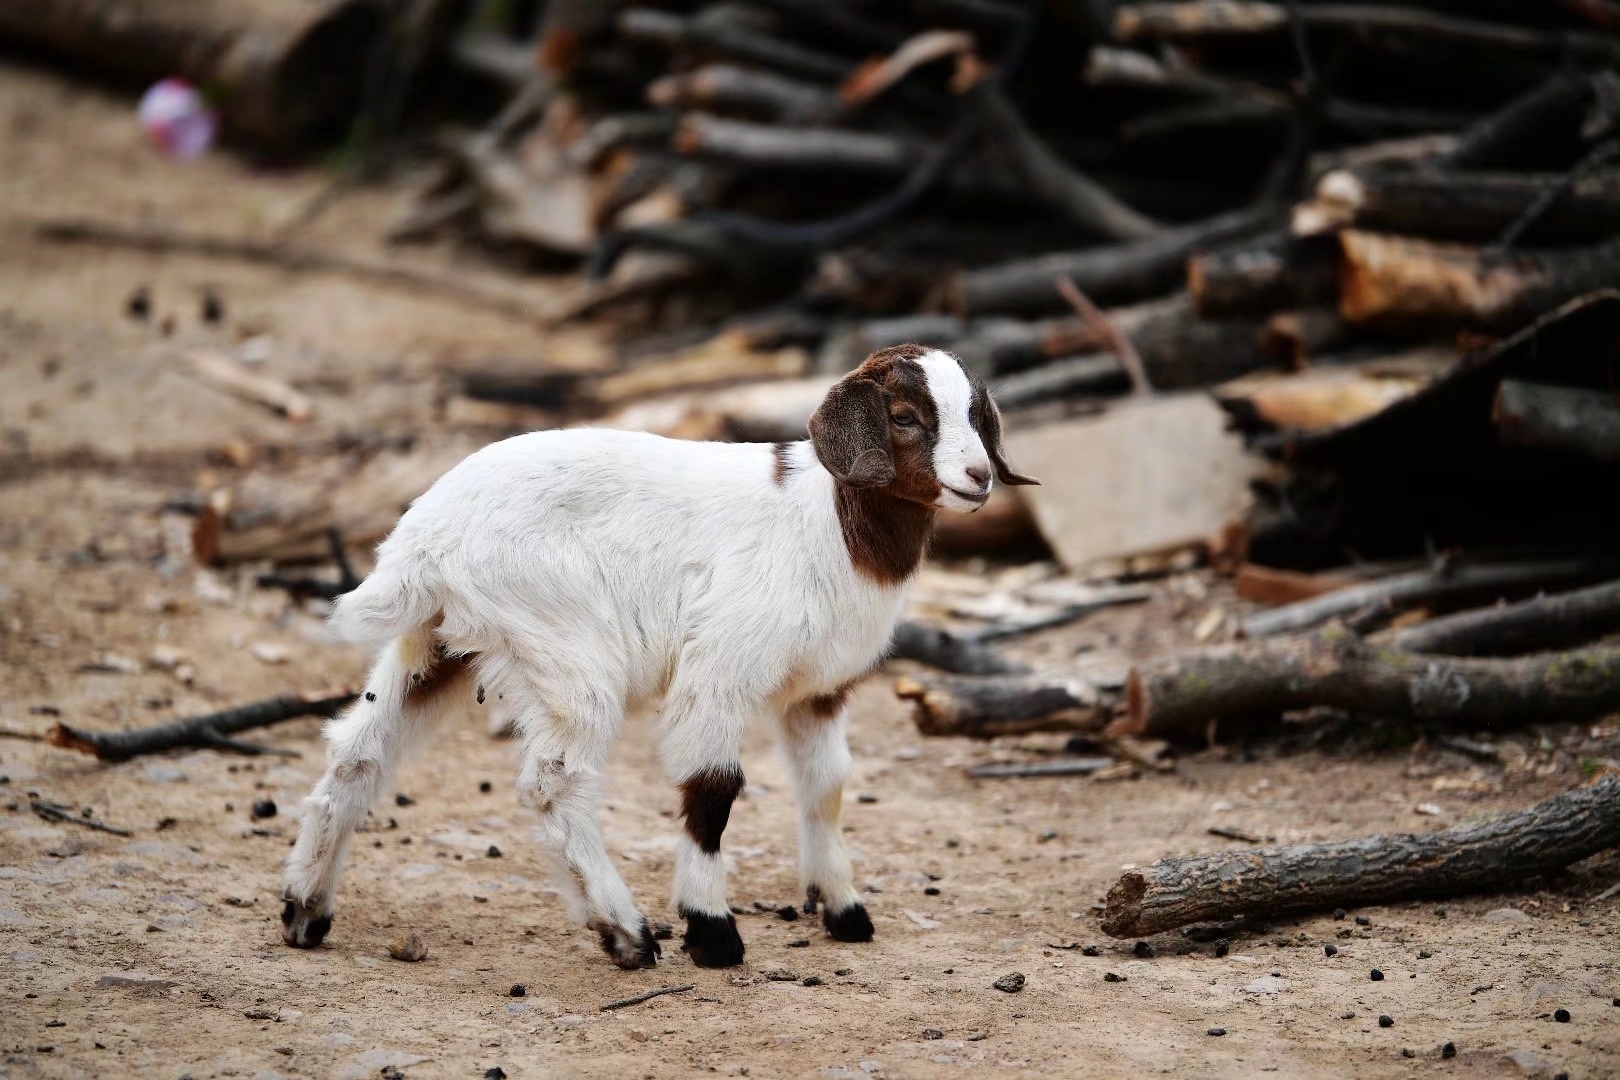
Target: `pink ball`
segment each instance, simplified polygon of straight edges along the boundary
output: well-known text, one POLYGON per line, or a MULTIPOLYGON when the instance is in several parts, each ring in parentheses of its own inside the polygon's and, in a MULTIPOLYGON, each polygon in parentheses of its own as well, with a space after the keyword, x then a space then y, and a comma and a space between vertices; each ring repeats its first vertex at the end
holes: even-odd
POLYGON ((174 156, 185 159, 194 158, 207 150, 214 140, 217 130, 217 119, 201 94, 186 82, 177 78, 167 78, 149 87, 138 105, 138 120, 143 130, 154 145, 174 156))

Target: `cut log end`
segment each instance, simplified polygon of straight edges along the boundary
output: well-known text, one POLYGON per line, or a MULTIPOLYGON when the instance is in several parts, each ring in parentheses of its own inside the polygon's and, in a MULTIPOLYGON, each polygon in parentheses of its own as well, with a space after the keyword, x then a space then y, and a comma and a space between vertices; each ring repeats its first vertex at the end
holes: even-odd
POLYGON ((1124 873, 1110 888, 1105 898, 1105 910, 1101 927, 1105 933, 1117 938, 1139 936, 1143 913, 1142 904, 1148 890, 1148 880, 1141 871, 1133 870, 1124 873))
POLYGON ((45 741, 51 746, 87 754, 98 758, 102 756, 96 744, 68 725, 56 722, 45 734, 45 741))

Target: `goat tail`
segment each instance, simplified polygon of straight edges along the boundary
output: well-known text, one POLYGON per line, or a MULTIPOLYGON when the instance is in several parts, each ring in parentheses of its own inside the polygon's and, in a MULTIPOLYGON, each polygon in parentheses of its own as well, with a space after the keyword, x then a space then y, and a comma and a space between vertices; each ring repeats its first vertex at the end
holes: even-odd
POLYGON ((355 590, 338 597, 328 623, 343 639, 359 644, 380 644, 401 636, 432 620, 442 610, 439 583, 430 566, 422 560, 385 551, 375 570, 355 590))

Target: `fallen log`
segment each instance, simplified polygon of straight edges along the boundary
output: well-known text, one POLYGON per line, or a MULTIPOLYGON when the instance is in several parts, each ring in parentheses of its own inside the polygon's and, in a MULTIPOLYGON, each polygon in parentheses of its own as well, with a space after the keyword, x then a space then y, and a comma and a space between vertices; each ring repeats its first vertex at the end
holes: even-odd
POLYGON ((1280 309, 1314 305, 1336 299, 1338 290, 1337 248, 1330 242, 1302 241, 1279 230, 1249 241, 1196 254, 1187 260, 1187 286, 1196 314, 1203 318, 1264 315, 1280 309))
POLYGON ((889 658, 914 660, 945 671, 963 675, 985 676, 996 675, 1019 675, 1029 672, 1027 666, 1009 660, 981 642, 955 633, 943 627, 929 625, 905 619, 895 627, 888 653, 889 658))
POLYGON ((1257 342, 1260 349, 1283 362, 1286 367, 1296 371, 1305 369, 1311 362, 1334 352, 1346 345, 1354 333, 1335 308, 1329 306, 1277 312, 1269 317, 1259 332, 1257 342))
POLYGON ((963 736, 983 739, 1041 731, 1099 732, 1110 714, 1100 690, 1079 679, 1048 675, 1012 675, 977 677, 939 677, 920 680, 903 676, 894 685, 896 696, 913 703, 915 721, 921 734, 933 736, 963 736))
POLYGON ((1350 323, 1382 327, 1468 323, 1499 332, 1515 330, 1561 304, 1620 280, 1620 239, 1592 246, 1517 252, 1509 257, 1495 257, 1487 249, 1350 230, 1340 233, 1342 256, 1340 311, 1350 323))
MULTIPOLYGON (((1556 174, 1506 173, 1458 173, 1427 170, 1369 170, 1337 170, 1322 177, 1312 198, 1295 207, 1291 229, 1298 236, 1316 235, 1344 228, 1414 234, 1426 238, 1483 242, 1496 239, 1546 192, 1564 178, 1556 174)), ((1542 242, 1592 240, 1620 231, 1620 171, 1609 170, 1579 177, 1552 201, 1526 232, 1528 238, 1542 242)))
POLYGON ((1275 211, 1268 207, 1231 212, 1198 224, 1171 229, 1158 237, 1072 252, 1060 252, 962 273, 947 287, 951 305, 958 313, 973 314, 995 311, 1024 312, 1052 310, 1063 304, 1052 284, 1059 277, 1070 277, 1084 293, 1103 304, 1130 302, 1172 292, 1184 276, 1186 259, 1197 249, 1261 231, 1274 221, 1275 211))
POLYGON ((384 6, 372 0, 307 0, 301 3, 264 2, 219 4, 203 0, 14 0, 0 6, 0 37, 79 62, 91 71, 149 82, 175 75, 209 90, 210 99, 221 108, 227 134, 263 146, 280 146, 341 134, 361 104, 366 65, 359 62, 385 28, 384 6))
POLYGON ((712 64, 693 70, 665 75, 648 84, 644 95, 648 103, 663 109, 689 109, 736 110, 753 115, 764 115, 788 124, 823 122, 835 118, 843 107, 836 93, 823 86, 763 71, 726 64, 712 64))
POLYGON ((1172 857, 1125 873, 1108 891, 1101 929, 1115 937, 1142 937, 1193 923, 1389 902, 1420 897, 1443 897, 1521 885, 1524 879, 1553 872, 1620 843, 1620 776, 1610 775, 1587 787, 1555 796, 1529 809, 1426 834, 1393 834, 1345 841, 1172 857))
POLYGON ((310 418, 314 410, 311 400, 284 382, 248 370, 230 356, 210 350, 193 350, 186 356, 194 373, 206 384, 246 401, 264 406, 295 422, 303 422, 310 418))
POLYGON ((1513 659, 1443 659, 1370 644, 1341 626, 1308 636, 1201 648, 1164 656, 1138 664, 1128 678, 1124 713, 1110 728, 1110 734, 1164 737, 1202 734, 1222 720, 1276 715, 1292 709, 1325 706, 1388 717, 1500 727, 1556 718, 1586 718, 1620 708, 1620 648, 1596 648, 1513 659))
POLYGON ((143 755, 179 749, 204 748, 254 755, 273 751, 269 748, 235 739, 229 736, 306 716, 332 716, 359 697, 359 691, 342 691, 285 695, 200 716, 151 727, 113 732, 93 732, 58 722, 47 732, 46 741, 54 746, 89 754, 106 763, 122 762, 143 755))
POLYGON ((748 26, 723 4, 690 17, 642 8, 633 8, 621 12, 615 21, 619 32, 631 40, 671 46, 695 46, 786 73, 831 82, 842 81, 856 66, 845 59, 772 37, 748 26))
POLYGON ((1388 639, 1398 648, 1412 652, 1457 656, 1482 655, 1511 655, 1583 644, 1620 629, 1620 580, 1577 590, 1540 596, 1518 603, 1456 613, 1399 630, 1388 639))
POLYGON ((1477 121, 1462 133, 1456 145, 1436 160, 1437 167, 1453 170, 1480 170, 1519 164, 1525 145, 1535 143, 1539 133, 1571 115, 1584 106, 1591 94, 1591 78, 1582 71, 1559 70, 1538 86, 1477 121))
POLYGON ((1455 606, 1469 601, 1490 602, 1502 596, 1522 595, 1546 588, 1578 584, 1605 576, 1604 562, 1579 558, 1478 564, 1448 564, 1374 580, 1250 616, 1242 624, 1243 635, 1252 639, 1307 630, 1374 606, 1395 610, 1417 606, 1455 606))
POLYGON ((1503 444, 1575 454, 1607 462, 1620 462, 1620 402, 1613 391, 1547 385, 1517 380, 1502 381, 1493 404, 1492 419, 1503 444))
MULTIPOLYGON (((1422 391, 1456 365, 1459 359, 1453 347, 1443 346, 1420 349, 1359 364, 1321 364, 1290 374, 1263 372, 1244 376, 1216 387, 1210 393, 1231 418, 1235 427, 1246 432, 1295 432, 1328 430, 1348 426, 1422 391)), ((1309 357, 1308 344, 1292 344, 1285 336, 1278 348, 1286 348, 1299 366, 1309 357)), ((1294 333, 1275 317, 1261 335, 1294 333)), ((1345 332, 1328 313, 1329 334, 1345 332)))
POLYGON ((818 170, 895 175, 907 173, 926 157, 930 148, 925 144, 886 134, 837 128, 791 127, 722 118, 694 112, 679 119, 672 144, 679 153, 692 156, 705 155, 752 166, 799 170, 818 170))

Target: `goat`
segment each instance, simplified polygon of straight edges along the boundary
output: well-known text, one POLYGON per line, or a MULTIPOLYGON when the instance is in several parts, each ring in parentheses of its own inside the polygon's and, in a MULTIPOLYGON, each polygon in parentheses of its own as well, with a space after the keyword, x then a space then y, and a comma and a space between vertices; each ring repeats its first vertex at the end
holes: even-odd
POLYGON ((623 969, 653 966, 661 950, 604 847, 597 816, 606 758, 628 708, 663 696, 659 725, 662 765, 680 792, 685 834, 679 839, 672 902, 687 924, 683 946, 698 966, 740 964, 745 950, 728 905, 720 844, 733 801, 745 785, 738 750, 745 725, 764 713, 776 720, 798 800, 801 877, 808 914, 820 907, 826 932, 837 941, 870 941, 873 925, 858 895, 838 824, 843 785, 850 768, 844 701, 847 690, 882 658, 938 508, 972 512, 984 504, 993 483, 1035 484, 1012 471, 1003 454, 999 413, 984 387, 951 354, 908 344, 880 350, 832 388, 809 422, 809 443, 739 444, 679 442, 641 433, 588 429, 533 432, 489 445, 457 464, 412 505, 379 548, 375 573, 337 601, 331 623, 346 639, 382 645, 361 700, 327 727, 328 768, 303 805, 299 836, 285 864, 283 939, 293 947, 316 947, 328 932, 347 843, 410 749, 458 694, 496 692, 523 742, 518 788, 541 819, 538 835, 574 920, 597 932, 609 957, 623 969))

